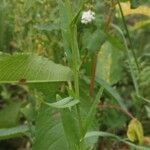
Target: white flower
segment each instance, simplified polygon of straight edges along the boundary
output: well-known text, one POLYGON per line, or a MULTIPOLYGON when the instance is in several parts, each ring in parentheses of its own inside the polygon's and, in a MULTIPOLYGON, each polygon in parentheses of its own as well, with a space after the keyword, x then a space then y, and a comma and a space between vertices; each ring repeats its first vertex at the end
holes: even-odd
POLYGON ((81 23, 86 24, 90 23, 91 22, 95 19, 95 12, 94 12, 90 10, 86 11, 85 10, 82 14, 81 23))

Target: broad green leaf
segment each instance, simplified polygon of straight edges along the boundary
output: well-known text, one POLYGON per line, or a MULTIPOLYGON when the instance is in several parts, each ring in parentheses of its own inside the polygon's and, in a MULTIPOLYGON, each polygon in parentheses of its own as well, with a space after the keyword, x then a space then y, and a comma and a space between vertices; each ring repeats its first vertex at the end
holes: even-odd
POLYGON ((59 86, 60 88, 61 84, 65 84, 61 82, 44 82, 42 83, 29 83, 28 86, 29 84, 29 89, 35 91, 35 88, 37 92, 43 93, 43 96, 47 96, 44 98, 49 99, 50 99, 52 103, 51 97, 52 98, 53 96, 55 98, 57 93, 59 92, 59 86))
POLYGON ((66 139, 62 123, 59 112, 53 109, 52 108, 45 105, 42 105, 39 111, 38 115, 36 119, 36 123, 35 134, 36 138, 35 142, 33 146, 33 150, 69 150, 68 144, 66 139))
MULTIPOLYGON (((112 138, 124 143, 128 145, 133 148, 136 148, 138 150, 149 150, 149 148, 148 147, 140 146, 136 145, 125 140, 120 138, 120 137, 115 135, 115 134, 110 133, 101 131, 90 131, 92 132, 88 132, 85 136, 84 139, 88 141, 89 139, 93 139, 95 137, 103 137, 112 138)), ((94 144, 93 142, 92 144, 94 144)))
POLYGON ((16 126, 18 121, 18 117, 21 104, 22 103, 14 102, 16 103, 11 103, 7 105, 2 109, 0 109, 0 128, 8 128, 14 126, 16 126))
POLYGON ((79 124, 78 117, 76 111, 76 109, 71 109, 65 108, 67 109, 62 109, 60 110, 62 122, 65 133, 66 138, 69 146, 69 150, 71 149, 72 150, 79 150, 80 140, 80 133, 79 124))
POLYGON ((79 100, 76 100, 71 97, 66 97, 68 98, 65 98, 56 102, 52 103, 43 102, 45 103, 43 104, 45 104, 52 107, 57 108, 66 108, 71 107, 79 103, 79 100))
POLYGON ((56 109, 48 106, 42 103, 44 98, 48 103, 50 103, 55 102, 56 96, 56 95, 58 92, 58 86, 59 85, 55 86, 56 84, 54 83, 46 84, 46 87, 44 87, 45 83, 44 82, 42 87, 40 87, 41 83, 37 85, 38 89, 36 99, 36 103, 38 100, 38 112, 36 112, 35 127, 35 142, 33 145, 33 149, 31 150, 60 150, 60 148, 62 149, 69 150, 69 148, 67 140, 65 135, 61 118, 61 113, 60 115, 59 109, 56 109), (43 96, 39 99, 40 96, 38 96, 40 90, 44 94, 40 95, 43 96), (46 88, 47 90, 44 89, 46 88))
POLYGON ((4 128, 0 129, 0 140, 1 140, 4 139, 2 140, 12 138, 19 137, 23 135, 27 135, 26 134, 29 130, 28 126, 24 125, 19 125, 21 126, 17 126, 12 128, 4 128))
POLYGON ((67 67, 60 65, 54 63, 46 58, 41 57, 34 54, 13 54, 15 55, 0 54, 0 83, 13 83, 18 82, 21 80, 25 80, 25 82, 30 83, 36 83, 49 82, 68 81, 72 79, 72 75, 71 70, 67 67))
POLYGON ((144 137, 143 132, 143 128, 141 123, 135 118, 131 120, 128 126, 127 137, 128 135, 129 140, 133 142, 138 141, 139 144, 143 144, 144 137))
POLYGON ((110 84, 114 84, 118 81, 120 80, 121 76, 121 70, 122 72, 121 63, 122 53, 114 47, 113 46, 113 45, 108 42, 105 42, 102 46, 99 52, 97 61, 96 76, 99 77, 100 77, 108 83, 110 84))
POLYGON ((74 150, 78 150, 79 148, 79 141, 80 137, 79 136, 79 132, 78 121, 75 108, 70 109, 70 107, 71 107, 77 104, 78 102, 79 104, 79 100, 76 100, 71 97, 66 97, 68 98, 61 99, 60 95, 59 97, 55 98, 59 101, 52 103, 47 103, 43 102, 47 105, 51 107, 58 108, 62 108, 64 109, 59 109, 59 112, 61 116, 61 120, 60 120, 62 123, 64 131, 64 136, 66 137, 69 149, 74 150))

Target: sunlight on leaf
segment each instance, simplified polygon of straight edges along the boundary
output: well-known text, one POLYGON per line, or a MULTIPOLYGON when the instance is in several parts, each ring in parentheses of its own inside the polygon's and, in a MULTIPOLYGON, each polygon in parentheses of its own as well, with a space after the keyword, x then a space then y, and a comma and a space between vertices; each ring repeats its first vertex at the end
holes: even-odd
POLYGON ((134 31, 139 29, 150 25, 150 19, 148 19, 146 20, 140 21, 136 23, 135 24, 132 28, 131 26, 131 31, 134 31))
POLYGON ((107 42, 105 42, 102 46, 99 52, 98 56, 96 72, 96 76, 101 78, 107 82, 107 83, 111 84, 115 84, 121 77, 121 65, 119 65, 121 61, 120 61, 122 56, 120 51, 114 47, 111 43, 107 42))
MULTIPOLYGON (((137 14, 141 15, 139 14, 144 15, 146 15, 144 16, 150 17, 150 13, 147 12, 150 12, 150 8, 146 6, 139 6, 139 7, 135 9, 131 9, 130 7, 130 3, 121 3, 121 6, 123 10, 124 16, 133 15, 137 14)), ((118 10, 118 5, 117 8, 118 10)))
POLYGON ((128 135, 129 140, 133 142, 138 141, 139 144, 142 144, 143 142, 144 137, 143 132, 143 128, 141 123, 135 118, 131 120, 128 126, 127 137, 128 135))

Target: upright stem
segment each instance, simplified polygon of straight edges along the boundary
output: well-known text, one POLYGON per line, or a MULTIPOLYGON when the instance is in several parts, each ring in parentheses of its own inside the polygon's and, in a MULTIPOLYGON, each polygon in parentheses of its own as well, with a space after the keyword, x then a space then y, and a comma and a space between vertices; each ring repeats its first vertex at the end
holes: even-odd
MULTIPOLYGON (((79 86, 79 60, 80 62, 79 58, 79 54, 77 42, 76 36, 77 38, 76 31, 77 33, 76 29, 76 25, 72 25, 70 28, 71 34, 71 45, 72 53, 73 65, 74 81, 75 93, 75 97, 76 99, 80 99, 79 86)), ((80 110, 80 106, 78 103, 76 106, 79 121, 80 131, 80 135, 82 138, 82 134, 83 128, 81 114, 80 110)), ((83 149, 83 143, 81 143, 80 148, 83 149)))
POLYGON ((128 39, 130 44, 131 50, 132 53, 137 67, 137 68, 140 73, 140 68, 138 64, 137 58, 135 52, 133 48, 132 40, 131 39, 127 25, 125 19, 122 8, 120 2, 120 0, 117 0, 117 1, 120 11, 122 18, 123 24, 125 28, 128 39))
MULTIPOLYGON (((68 11, 69 18, 71 22, 70 23, 70 29, 68 30, 70 35, 70 44, 72 55, 72 66, 71 64, 72 68, 74 77, 74 85, 75 95, 75 99, 76 99, 80 100, 79 85, 79 69, 80 59, 78 46, 77 37, 77 29, 76 22, 72 22, 72 20, 74 16, 73 17, 73 12, 70 0, 65 0, 65 4, 68 11)), ((81 114, 80 109, 80 104, 77 104, 76 107, 79 123, 80 131, 80 138, 82 138, 83 127, 82 122, 81 114)), ((79 146, 79 150, 83 150, 84 148, 83 149, 84 145, 83 147, 83 141, 82 141, 79 146)), ((80 0, 80 6, 83 2, 83 0, 80 0)))

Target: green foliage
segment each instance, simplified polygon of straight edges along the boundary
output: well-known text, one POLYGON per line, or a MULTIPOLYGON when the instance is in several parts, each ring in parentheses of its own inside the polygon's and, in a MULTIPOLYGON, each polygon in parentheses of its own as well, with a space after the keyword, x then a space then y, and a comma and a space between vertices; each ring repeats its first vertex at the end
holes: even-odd
POLYGON ((92 137, 96 136, 113 138, 117 139, 117 140, 125 143, 131 146, 132 147, 137 149, 138 150, 148 150, 149 148, 141 146, 137 146, 127 141, 120 138, 120 137, 110 133, 98 131, 90 131, 92 132, 88 132, 85 136, 84 138, 88 138, 86 139, 90 138, 94 138, 92 137))
POLYGON ((14 55, 0 54, 0 82, 3 83, 11 83, 18 82, 22 80, 25 80, 25 82, 33 83, 44 82, 49 82, 66 81, 70 81, 72 78, 72 74, 70 69, 69 68, 58 65, 47 59, 36 55, 30 54, 16 54, 14 55), (11 74, 8 73, 11 72, 11 74), (6 70, 8 69, 9 71, 6 70))
POLYGON ((80 147, 80 134, 79 130, 80 130, 79 128, 81 127, 79 127, 77 119, 78 119, 76 114, 74 110, 72 109, 73 110, 68 109, 65 109, 60 111, 61 113, 61 115, 63 126, 65 133, 65 134, 69 148, 70 149, 74 150, 78 150, 80 147))
POLYGON ((28 126, 24 125, 20 125, 22 126, 11 127, 13 128, 8 128, 0 129, 0 138, 1 140, 4 139, 2 140, 6 139, 18 137, 20 137, 27 134, 28 131, 29 133, 29 129, 28 126))
POLYGON ((82 38, 83 49, 88 49, 91 54, 94 53, 96 53, 100 48, 104 42, 106 38, 106 36, 104 32, 98 29, 93 32, 93 33, 88 30, 90 29, 86 30, 85 31, 82 38))
POLYGON ((106 83, 113 84, 114 84, 118 82, 121 78, 121 68, 122 70, 121 61, 121 52, 114 47, 108 42, 107 42, 103 44, 99 52, 98 57, 97 67, 96 71, 97 69, 96 75, 97 77, 101 77, 104 80, 108 82, 106 83))
POLYGON ((65 98, 54 103, 49 103, 43 102, 47 105, 55 108, 68 108, 73 106, 79 103, 79 100, 75 100, 71 97, 66 97, 68 98, 65 98))
POLYGON ((0 111, 0 128, 7 128, 12 127, 17 125, 19 112, 21 104, 19 103, 10 103, 10 104, 6 106, 1 110, 0 111))
POLYGON ((65 9, 65 5, 62 0, 59 0, 58 3, 59 8, 60 20, 61 29, 63 41, 64 47, 64 49, 66 53, 69 63, 70 63, 71 59, 71 56, 70 45, 71 47, 70 42, 70 36, 71 36, 69 31, 70 29, 70 25, 69 27, 71 20, 70 22, 71 17, 70 19, 70 15, 71 14, 67 13, 66 7, 65 9))
POLYGON ((56 1, 46 0, 37 0, 33 1, 29 0, 11 0, 2 0, 0 3, 0 51, 1 49, 0 58, 0 87, 0 140, 4 140, 5 144, 5 139, 25 137, 27 147, 23 147, 21 143, 19 149, 46 150, 86 150, 97 149, 100 144, 107 143, 103 147, 107 149, 120 149, 120 145, 125 144, 129 149, 133 148, 141 150, 148 150, 149 148, 144 141, 145 136, 149 136, 150 133, 148 120, 150 116, 149 105, 149 82, 150 69, 149 66, 149 20, 146 15, 139 17, 138 12, 132 12, 143 3, 148 4, 148 2, 139 0, 118 0, 116 1, 120 6, 121 17, 116 8, 116 4, 109 0, 101 1, 76 0, 72 1, 68 0, 60 0, 56 1), (82 12, 89 10, 95 12, 95 19, 86 24, 81 23, 82 12), (123 14, 126 10, 123 6, 122 2, 129 2, 129 7, 133 8, 127 16, 123 14), (122 20, 124 26, 119 22, 122 20), (129 124, 130 118, 132 120, 129 124), (135 118, 138 118, 138 122, 135 118))
POLYGON ((119 94, 110 86, 108 85, 110 84, 108 84, 103 80, 99 78, 97 78, 97 82, 103 87, 104 87, 106 91, 107 91, 109 95, 113 97, 119 104, 123 109, 126 109, 126 107, 123 101, 123 100, 119 94))
POLYGON ((39 150, 43 149, 52 150, 60 150, 60 148, 63 149, 67 150, 68 148, 68 146, 67 141, 65 136, 63 126, 60 117, 60 113, 51 109, 51 107, 48 107, 44 105, 43 104, 39 111, 40 112, 37 117, 36 122, 36 128, 35 135, 36 139, 35 143, 33 147, 33 150, 39 150))

